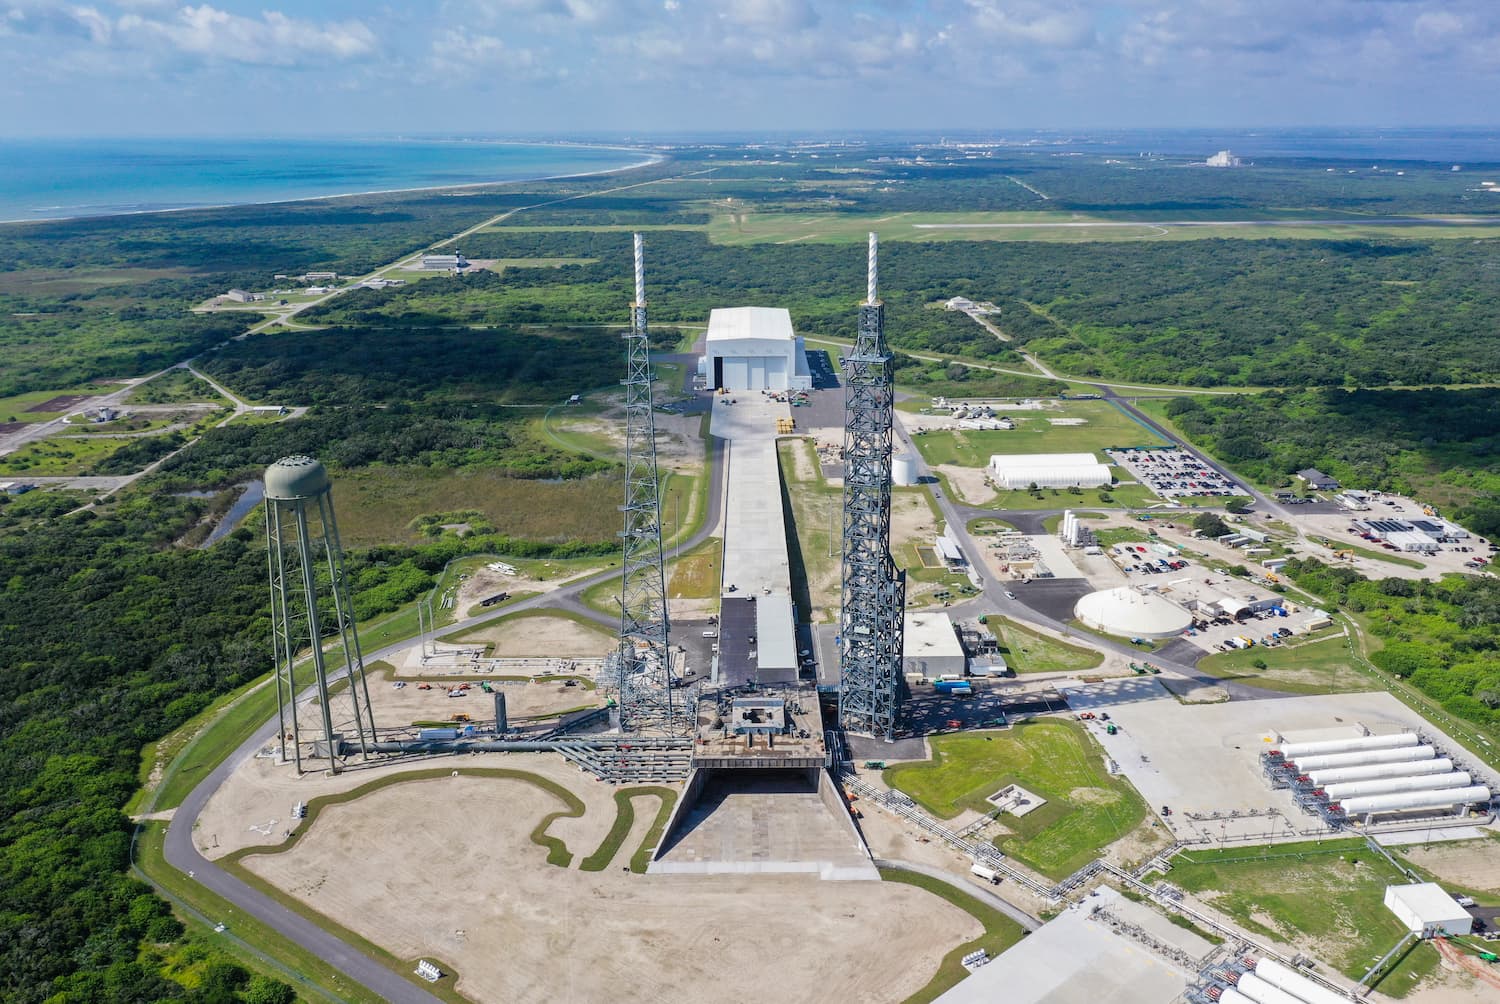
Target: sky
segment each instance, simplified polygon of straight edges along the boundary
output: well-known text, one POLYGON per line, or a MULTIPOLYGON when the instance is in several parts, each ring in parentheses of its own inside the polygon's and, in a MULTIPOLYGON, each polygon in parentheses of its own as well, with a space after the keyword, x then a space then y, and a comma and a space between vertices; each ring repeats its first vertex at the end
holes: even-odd
POLYGON ((1500 118, 1500 20, 1493 0, 604 0, 445 0, 400 4, 368 0, 176 3, 153 0, 0 0, 0 136, 143 136, 335 134, 598 135, 655 136, 701 132, 773 134, 833 130, 995 130, 1032 128, 1495 125, 1500 118))

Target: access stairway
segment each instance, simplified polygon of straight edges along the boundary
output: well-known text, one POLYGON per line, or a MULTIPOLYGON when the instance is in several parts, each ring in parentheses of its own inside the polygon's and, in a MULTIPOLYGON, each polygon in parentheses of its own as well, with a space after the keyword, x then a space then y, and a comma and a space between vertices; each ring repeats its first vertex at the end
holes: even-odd
POLYGON ((551 747, 566 759, 610 784, 625 784, 653 782, 667 783, 685 780, 689 774, 693 753, 691 740, 687 738, 623 736, 580 736, 576 737, 558 737, 550 740, 551 747))

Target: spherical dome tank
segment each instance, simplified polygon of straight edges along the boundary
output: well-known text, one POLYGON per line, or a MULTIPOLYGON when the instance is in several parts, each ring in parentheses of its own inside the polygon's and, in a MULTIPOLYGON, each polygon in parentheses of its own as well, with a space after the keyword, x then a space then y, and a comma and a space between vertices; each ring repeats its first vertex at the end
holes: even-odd
POLYGON ((1193 617, 1186 609, 1153 592, 1135 590, 1128 587, 1118 587, 1088 594, 1079 599, 1075 606, 1075 616, 1088 627, 1111 634, 1127 637, 1165 638, 1179 634, 1191 626, 1193 617))
POLYGON ((282 458, 268 467, 264 478, 266 499, 291 500, 313 498, 329 489, 330 481, 326 469, 318 460, 301 455, 282 458))

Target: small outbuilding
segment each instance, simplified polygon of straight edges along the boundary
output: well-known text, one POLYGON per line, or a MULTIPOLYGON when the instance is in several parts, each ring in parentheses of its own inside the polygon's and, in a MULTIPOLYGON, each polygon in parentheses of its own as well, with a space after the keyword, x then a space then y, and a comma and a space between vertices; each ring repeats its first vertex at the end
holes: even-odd
POLYGON ((1315 469, 1308 468, 1297 472, 1296 476, 1310 488, 1316 490, 1338 491, 1341 486, 1335 479, 1315 469))
POLYGON ((1417 883, 1408 885, 1388 886, 1385 891, 1384 903, 1411 932, 1426 937, 1441 935, 1463 936, 1471 933, 1474 918, 1436 883, 1417 883))
POLYGON ((966 654, 950 617, 944 613, 909 612, 905 613, 903 667, 907 676, 921 676, 931 679, 946 675, 964 675, 967 664, 966 654))

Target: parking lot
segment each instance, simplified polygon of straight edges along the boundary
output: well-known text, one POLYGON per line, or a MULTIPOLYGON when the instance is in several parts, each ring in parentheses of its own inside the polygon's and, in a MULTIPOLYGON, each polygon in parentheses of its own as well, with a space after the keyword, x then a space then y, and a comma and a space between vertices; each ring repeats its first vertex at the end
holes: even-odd
POLYGON ((1236 483, 1225 478, 1204 464, 1189 452, 1173 449, 1127 448, 1106 451, 1112 462, 1126 470, 1138 481, 1160 497, 1171 500, 1190 497, 1230 496, 1243 494, 1243 489, 1236 483))

